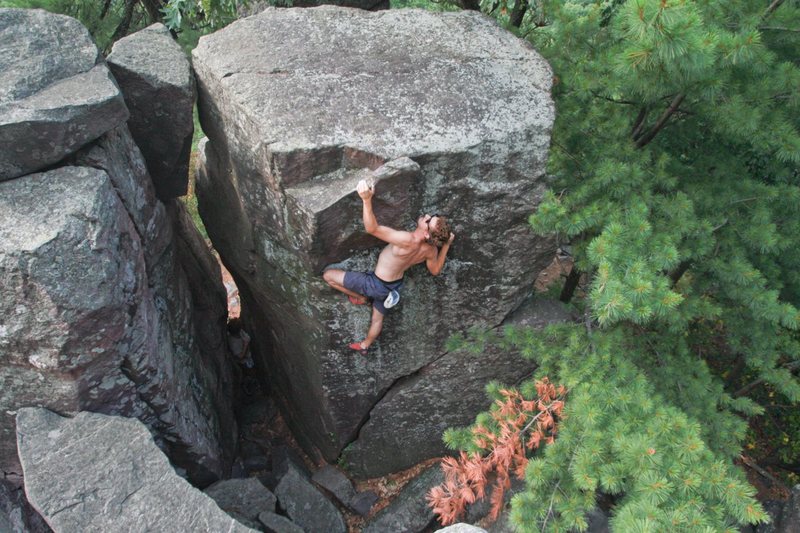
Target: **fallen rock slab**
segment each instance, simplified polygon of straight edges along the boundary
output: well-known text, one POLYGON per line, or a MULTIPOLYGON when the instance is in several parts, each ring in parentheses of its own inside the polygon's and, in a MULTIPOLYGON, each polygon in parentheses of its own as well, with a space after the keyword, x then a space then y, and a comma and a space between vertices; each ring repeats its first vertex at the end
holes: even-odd
POLYGON ((286 472, 281 478, 275 491, 280 506, 294 523, 309 532, 343 533, 347 530, 342 514, 331 501, 326 498, 311 482, 299 467, 287 460, 286 467, 286 472))
POLYGON ((26 492, 31 503, 55 531, 228 531, 242 533, 255 531, 238 523, 218 507, 214 501, 177 475, 164 454, 159 450, 147 428, 137 420, 84 412, 70 419, 40 408, 23 408, 17 413, 18 445, 24 473, 26 492))
POLYGON ((312 475, 312 481, 316 483, 331 493, 342 503, 346 505, 355 497, 356 492, 351 481, 338 469, 331 465, 325 465, 312 475))
POLYGON ((188 166, 194 127, 193 110, 195 95, 194 79, 188 59, 179 45, 173 40, 169 31, 163 24, 157 23, 117 41, 107 59, 109 66, 121 89, 130 114, 128 126, 145 159, 158 196, 162 200, 186 195, 188 183, 188 166))
POLYGON ((41 10, 0 8, 0 70, 3 74, 0 84, 0 147, 0 181, 13 178, 37 171, 59 161, 109 130, 125 122, 129 115, 121 93, 85 27, 75 19, 41 10))
POLYGON ((407 484, 390 504, 369 521, 363 530, 363 533, 384 533, 390 531, 401 531, 409 533, 421 532, 428 527, 437 525, 435 515, 426 500, 426 495, 431 488, 440 484, 445 480, 441 469, 438 464, 428 468, 407 484))

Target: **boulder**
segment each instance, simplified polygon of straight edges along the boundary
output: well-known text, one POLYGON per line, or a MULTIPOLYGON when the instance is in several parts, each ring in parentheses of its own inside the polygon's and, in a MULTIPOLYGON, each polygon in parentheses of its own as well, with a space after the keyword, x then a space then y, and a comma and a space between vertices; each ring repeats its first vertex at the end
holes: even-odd
POLYGON ((356 513, 362 516, 367 516, 370 512, 374 504, 378 501, 379 497, 374 491, 365 491, 355 494, 348 503, 348 506, 356 513))
POLYGON ((60 412, 76 412, 86 408, 114 410, 154 420, 158 417, 140 397, 131 378, 132 358, 155 354, 155 304, 149 296, 142 245, 135 228, 104 170, 84 167, 65 167, 0 183, 0 319, 0 417, 0 457, 5 471, 14 471, 17 460, 13 414, 19 406, 41 405, 60 412))
POLYGON ((85 27, 74 19, 40 10, 0 8, 0 70, 3 74, 0 84, 0 147, 0 182, 37 171, 58 162, 107 131, 125 122, 128 112, 121 93, 85 27))
POLYGON ((126 105, 130 111, 128 126, 144 157, 158 197, 163 200, 185 195, 188 187, 188 166, 194 127, 193 112, 195 97, 194 79, 188 59, 163 24, 157 23, 117 41, 107 59, 108 64, 122 91, 126 105))
POLYGON ((468 524, 461 523, 457 523, 441 529, 437 529, 435 533, 487 533, 487 530, 468 524))
POLYGON ((407 484, 389 505, 374 516, 363 529, 363 533, 383 533, 389 531, 402 531, 408 533, 422 532, 430 526, 438 525, 434 514, 426 500, 426 496, 429 490, 443 482, 444 477, 441 469, 438 464, 428 468, 407 484))
POLYGON ((781 533, 800 533, 800 485, 795 485, 792 490, 789 498, 784 505, 780 515, 778 530, 781 533))
MULTIPOLYGON (((0 323, 0 448, 0 464, 7 473, 18 470, 13 414, 21 406, 45 406, 66 414, 86 410, 137 417, 156 434, 158 443, 193 481, 203 487, 229 473, 237 431, 231 405, 233 376, 226 345, 226 302, 218 265, 193 225, 183 205, 173 199, 164 204, 157 199, 145 162, 125 123, 128 110, 86 30, 76 20, 39 11, 0 9, 0 60, 11 74, 0 81, 0 114, 23 103, 27 113, 40 114, 59 110, 41 96, 69 85, 68 96, 94 94, 96 88, 88 79, 103 74, 115 92, 123 117, 109 110, 96 114, 77 114, 82 106, 59 96, 63 108, 58 116, 68 122, 69 136, 52 129, 59 138, 77 135, 60 167, 0 182, 0 323)), ((39 138, 43 150, 53 144, 39 138)), ((184 109, 190 123, 192 109, 184 109)))
POLYGON ((220 508, 235 518, 242 517, 248 520, 257 520, 259 515, 263 512, 275 512, 276 497, 256 479, 252 478, 221 480, 204 489, 204 493, 213 499, 220 508))
POLYGON ((336 467, 329 465, 325 465, 314 473, 311 480, 332 494, 342 503, 346 505, 356 496, 356 492, 351 481, 336 467))
POLYGON ((267 533, 304 533, 303 529, 285 517, 271 512, 265 512, 260 514, 258 518, 267 533))
MULTIPOLYGON (((202 39, 193 53, 201 119, 209 140, 202 143, 198 188, 201 212, 212 240, 235 279, 258 336, 253 346, 261 368, 268 368, 272 389, 301 445, 334 463, 346 447, 357 476, 378 475, 410 466, 443 450, 440 439, 443 427, 464 422, 485 407, 485 376, 471 376, 479 366, 445 350, 446 338, 471 327, 488 329, 501 323, 528 296, 537 273, 549 263, 556 249, 551 241, 534 237, 526 222, 545 190, 544 169, 554 114, 550 91, 552 74, 546 62, 527 45, 478 12, 436 13, 414 10, 371 12, 325 6, 311 9, 268 9, 202 39), (387 317, 382 334, 368 358, 354 356, 346 346, 366 333, 370 309, 353 306, 320 279, 326 265, 365 270, 374 267, 380 243, 363 232, 360 200, 353 190, 359 179, 372 175, 377 179, 375 209, 379 223, 401 229, 423 212, 450 213, 457 236, 442 275, 434 278, 421 266, 407 271, 401 303, 387 317), (449 390, 459 390, 461 406, 453 418, 427 394, 407 390, 446 375, 449 390), (378 422, 393 430, 383 433, 365 426, 378 422), (413 432, 404 428, 412 417, 413 432)), ((519 373, 502 378, 513 382, 528 372, 514 354, 498 354, 491 364, 519 373)))
POLYGON ((342 514, 331 501, 326 498, 311 482, 306 476, 304 472, 289 460, 286 464, 286 471, 281 478, 275 491, 280 506, 294 523, 309 532, 343 533, 347 530, 342 514))
POLYGON ((141 531, 217 531, 248 532, 253 531, 237 522, 218 508, 214 501, 176 474, 166 457, 156 446, 148 429, 137 420, 93 413, 81 412, 71 419, 61 417, 45 409, 37 408, 21 408, 17 416, 17 437, 28 499, 55 531, 127 531, 134 525, 141 531))

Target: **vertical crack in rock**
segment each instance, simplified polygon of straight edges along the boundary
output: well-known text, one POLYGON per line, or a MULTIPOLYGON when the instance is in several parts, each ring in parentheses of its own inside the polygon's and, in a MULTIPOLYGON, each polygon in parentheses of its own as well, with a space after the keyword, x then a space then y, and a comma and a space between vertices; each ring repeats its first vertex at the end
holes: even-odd
MULTIPOLYGON (((354 431, 354 436, 349 439, 343 446, 343 450, 359 439, 362 428, 366 425, 369 420, 374 409, 386 398, 394 394, 399 390, 413 382, 417 377, 425 373, 431 366, 451 352, 444 352, 425 365, 408 374, 396 378, 374 401, 362 420, 354 431)), ((343 456, 340 454, 339 459, 343 456)))

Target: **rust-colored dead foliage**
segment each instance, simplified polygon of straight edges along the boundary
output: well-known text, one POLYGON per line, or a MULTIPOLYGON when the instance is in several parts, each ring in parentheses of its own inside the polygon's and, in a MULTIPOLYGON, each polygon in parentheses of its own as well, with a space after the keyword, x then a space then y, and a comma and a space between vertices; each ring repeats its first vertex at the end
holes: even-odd
POLYGON ((427 495, 427 501, 439 518, 442 525, 454 524, 464 513, 467 506, 486 496, 487 485, 492 484, 490 500, 491 504, 490 519, 495 520, 503 507, 505 491, 511 487, 511 475, 523 480, 529 455, 543 443, 549 444, 554 441, 564 404, 566 389, 562 386, 556 387, 546 378, 536 382, 537 399, 527 400, 516 390, 501 389, 502 399, 496 400, 496 408, 490 412, 497 427, 488 428, 478 423, 472 430, 474 443, 483 450, 485 454, 461 452, 459 458, 449 457, 443 459, 441 464, 445 477, 444 483, 431 489, 427 495))

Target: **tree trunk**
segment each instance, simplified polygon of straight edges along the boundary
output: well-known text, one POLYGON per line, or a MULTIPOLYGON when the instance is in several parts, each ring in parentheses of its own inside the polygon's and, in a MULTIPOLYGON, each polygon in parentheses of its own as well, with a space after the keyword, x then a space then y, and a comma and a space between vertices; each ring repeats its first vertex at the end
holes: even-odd
POLYGON ((126 35, 130 26, 133 17, 134 9, 137 0, 126 0, 122 19, 116 29, 109 42, 109 48, 115 42, 126 35))
POLYGON ((670 105, 659 118, 655 125, 635 143, 638 149, 643 147, 653 140, 653 139, 664 126, 670 117, 678 108, 684 99, 686 94, 680 93, 675 97, 670 105))
POLYGON ((516 0, 514 7, 511 12, 509 21, 512 26, 518 28, 520 27, 526 13, 528 6, 527 0, 516 0))
POLYGON ((568 275, 559 297, 559 300, 565 303, 569 303, 571 300, 578 285, 582 273, 573 265, 572 269, 568 275))
POLYGON ((104 0, 103 6, 100 15, 100 19, 103 19, 107 16, 112 0, 104 0))
POLYGON ((141 2, 148 14, 149 19, 151 24, 154 23, 163 21, 163 17, 160 10, 163 6, 163 3, 159 0, 141 0, 141 2))
POLYGON ((480 0, 456 0, 456 4, 462 9, 467 10, 471 10, 480 11, 480 0))

